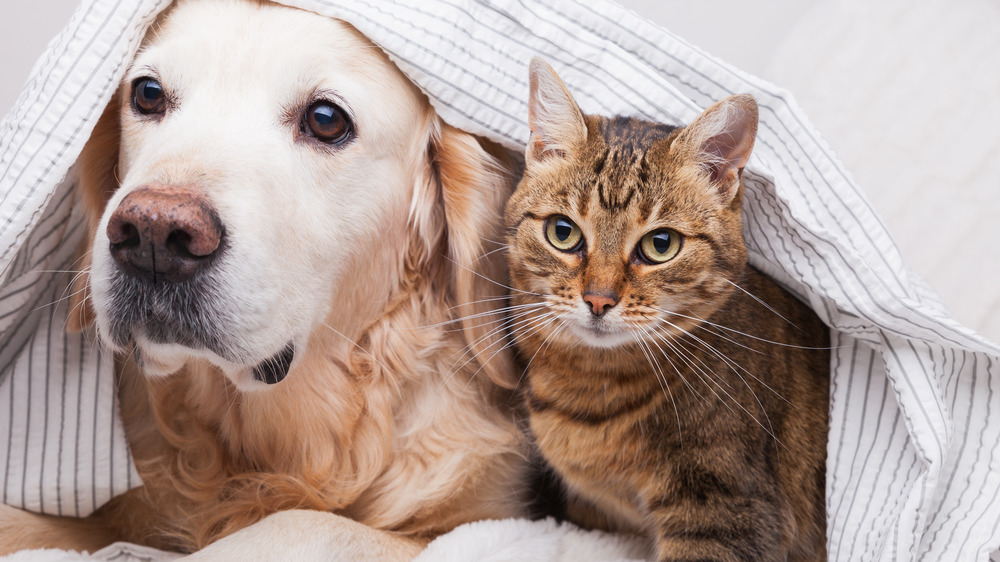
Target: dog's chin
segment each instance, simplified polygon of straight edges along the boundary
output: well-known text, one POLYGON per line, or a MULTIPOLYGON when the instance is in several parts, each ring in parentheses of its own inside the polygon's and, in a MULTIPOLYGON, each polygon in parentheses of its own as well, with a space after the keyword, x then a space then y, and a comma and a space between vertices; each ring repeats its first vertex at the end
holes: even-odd
POLYGON ((152 378, 158 378, 173 375, 189 364, 195 362, 204 362, 213 366, 227 378, 237 390, 245 392, 259 392, 283 381, 291 369, 295 354, 295 345, 290 343, 273 355, 249 364, 232 362, 206 349, 195 349, 174 343, 155 343, 144 337, 140 336, 135 338, 132 350, 133 356, 143 375, 152 378))

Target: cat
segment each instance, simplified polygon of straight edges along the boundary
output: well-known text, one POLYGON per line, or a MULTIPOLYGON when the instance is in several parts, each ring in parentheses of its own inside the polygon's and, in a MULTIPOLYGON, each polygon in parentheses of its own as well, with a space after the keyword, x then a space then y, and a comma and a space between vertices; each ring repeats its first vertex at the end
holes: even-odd
POLYGON ((752 95, 735 95, 713 105, 683 129, 631 118, 584 115, 552 67, 536 57, 530 65, 529 139, 523 177, 505 209, 511 288, 508 320, 513 341, 526 368, 524 390, 531 430, 542 455, 565 485, 568 518, 585 526, 649 535, 657 559, 666 561, 825 560, 825 460, 829 395, 829 332, 813 311, 748 264, 742 229, 743 168, 754 146, 758 108, 752 95))

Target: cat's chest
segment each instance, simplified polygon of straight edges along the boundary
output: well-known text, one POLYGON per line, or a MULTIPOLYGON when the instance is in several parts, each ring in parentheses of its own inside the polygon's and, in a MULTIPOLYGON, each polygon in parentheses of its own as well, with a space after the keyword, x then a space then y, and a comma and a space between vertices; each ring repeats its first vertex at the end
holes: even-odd
POLYGON ((641 510, 643 491, 648 486, 650 471, 663 464, 659 454, 665 449, 651 443, 657 438, 651 431, 658 417, 662 398, 645 391, 645 385, 630 385, 621 381, 612 386, 599 385, 591 388, 573 384, 565 386, 537 371, 529 379, 528 403, 531 427, 543 456, 562 477, 571 493, 581 497, 599 507, 602 512, 611 515, 617 529, 640 529, 645 524, 641 510))

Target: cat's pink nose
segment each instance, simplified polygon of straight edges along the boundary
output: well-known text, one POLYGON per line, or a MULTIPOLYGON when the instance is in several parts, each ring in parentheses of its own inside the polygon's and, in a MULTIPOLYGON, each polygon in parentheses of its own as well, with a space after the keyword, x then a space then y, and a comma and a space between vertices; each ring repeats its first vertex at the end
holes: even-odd
POLYGON ((590 305, 592 313, 597 316, 601 316, 609 309, 617 304, 617 295, 590 293, 588 293, 583 296, 583 300, 590 305))

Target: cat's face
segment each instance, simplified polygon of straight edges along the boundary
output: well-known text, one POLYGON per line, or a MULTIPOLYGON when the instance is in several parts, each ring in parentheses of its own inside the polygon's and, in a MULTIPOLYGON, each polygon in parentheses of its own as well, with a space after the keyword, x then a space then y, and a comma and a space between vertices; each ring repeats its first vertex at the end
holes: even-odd
POLYGON ((756 106, 752 108, 752 128, 741 111, 754 102, 747 96, 710 109, 685 130, 626 118, 583 117, 558 78, 533 64, 532 137, 527 154, 525 175, 507 207, 506 216, 514 307, 512 316, 515 333, 523 335, 532 331, 566 343, 581 342, 593 347, 614 347, 658 339, 653 333, 685 331, 712 313, 735 287, 747 259, 742 234, 740 172, 749 154, 756 123, 756 106))

